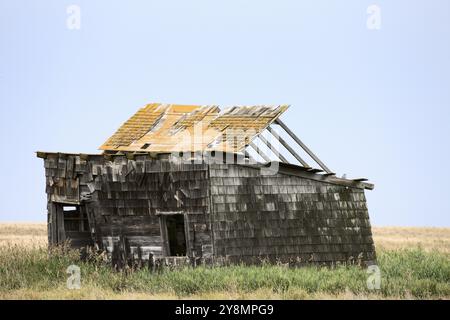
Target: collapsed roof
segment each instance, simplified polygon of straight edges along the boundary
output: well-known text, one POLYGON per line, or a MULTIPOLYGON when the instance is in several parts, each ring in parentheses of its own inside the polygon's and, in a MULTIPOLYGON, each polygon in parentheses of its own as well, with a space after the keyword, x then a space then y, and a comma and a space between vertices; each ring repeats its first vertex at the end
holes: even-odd
POLYGON ((235 153, 242 152, 251 141, 289 108, 285 105, 277 106, 253 106, 231 107, 221 111, 218 106, 203 106, 163 104, 153 103, 143 107, 118 129, 116 133, 107 140, 99 149, 107 151, 151 152, 202 151, 218 151, 235 153))
MULTIPOLYGON (((286 165, 293 165, 283 154, 282 150, 287 151, 291 158, 296 160, 303 168, 311 173, 323 172, 324 176, 331 177, 336 176, 279 118, 289 107, 288 105, 270 106, 232 106, 221 111, 219 107, 214 105, 201 106, 152 103, 140 109, 113 134, 99 149, 109 154, 136 153, 210 152, 215 151, 244 154, 248 158, 253 158, 248 151, 253 151, 263 161, 256 161, 262 163, 270 163, 275 156, 276 161, 286 165), (288 134, 296 144, 293 145, 282 138, 271 124, 276 124, 288 134), (313 167, 297 152, 298 148, 303 151, 313 163, 313 167), (262 143, 264 150, 260 147, 262 143), (263 133, 267 133, 266 138, 263 133), (268 155, 269 151, 272 157, 268 155)), ((368 179, 360 178, 352 180, 363 183, 368 179)))
MULTIPOLYGON (((104 157, 126 154, 128 158, 135 155, 151 153, 156 154, 180 153, 190 152, 195 153, 218 152, 241 154, 252 164, 267 165, 274 161, 279 162, 284 172, 300 174, 307 173, 308 177, 335 183, 373 189, 374 185, 365 182, 369 179, 363 178, 352 179, 338 178, 284 123, 279 117, 290 107, 288 105, 270 106, 232 106, 221 111, 218 106, 183 105, 151 103, 142 108, 120 127, 99 149, 104 151, 104 157), (287 142, 271 125, 276 125, 288 135, 294 143, 287 142), (308 162, 299 154, 298 149, 308 156, 308 162), (292 163, 286 157, 286 150, 291 159, 299 163, 292 163), (254 153, 258 159, 250 154, 254 153)), ((37 156, 44 158, 51 153, 38 151, 37 156)), ((77 154, 81 157, 89 157, 85 154, 77 154)))
POLYGON ((115 132, 99 149, 111 154, 127 152, 140 153, 204 152, 218 151, 229 153, 241 153, 250 158, 249 150, 254 151, 263 162, 269 162, 273 160, 265 153, 269 150, 271 154, 275 156, 277 162, 290 163, 280 151, 280 144, 304 167, 317 172, 324 171, 328 174, 332 174, 329 168, 288 128, 279 118, 289 107, 288 105, 270 106, 235 106, 227 108, 222 111, 216 106, 181 105, 153 103, 147 105, 139 110, 115 132), (277 124, 288 133, 296 143, 321 169, 313 169, 295 150, 291 145, 287 142, 272 128, 270 124, 277 124), (266 147, 266 151, 260 148, 260 144, 255 144, 256 139, 266 147), (271 139, 265 138, 262 132, 269 132, 271 139), (274 147, 273 138, 277 142, 274 147))

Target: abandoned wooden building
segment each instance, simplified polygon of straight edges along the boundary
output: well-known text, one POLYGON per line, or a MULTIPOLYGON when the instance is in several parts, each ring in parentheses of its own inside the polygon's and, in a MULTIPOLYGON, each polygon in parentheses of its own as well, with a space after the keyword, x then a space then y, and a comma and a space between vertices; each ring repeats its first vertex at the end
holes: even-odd
POLYGON ((81 248, 95 245, 118 259, 188 259, 208 263, 257 263, 263 260, 301 265, 306 264, 330 264, 355 260, 368 264, 376 259, 364 189, 373 189, 373 185, 362 179, 339 178, 279 119, 289 106, 251 106, 233 107, 221 110, 216 106, 167 105, 154 103, 142 108, 126 122, 100 148, 102 154, 75 154, 51 152, 37 152, 37 156, 44 159, 48 205, 48 238, 50 246, 70 240, 72 247, 81 248))

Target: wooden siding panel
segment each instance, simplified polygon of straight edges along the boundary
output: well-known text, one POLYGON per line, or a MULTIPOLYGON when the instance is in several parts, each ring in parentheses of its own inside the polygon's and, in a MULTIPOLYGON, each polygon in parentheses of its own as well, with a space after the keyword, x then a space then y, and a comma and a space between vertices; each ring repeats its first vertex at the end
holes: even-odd
POLYGON ((245 262, 254 263, 266 258, 272 261, 280 260, 285 262, 326 263, 346 262, 350 259, 360 257, 366 264, 376 259, 365 196, 362 189, 350 188, 283 174, 278 174, 271 176, 258 176, 258 169, 229 164, 226 168, 221 165, 210 165, 212 210, 214 216, 215 244, 216 254, 231 262, 245 262))

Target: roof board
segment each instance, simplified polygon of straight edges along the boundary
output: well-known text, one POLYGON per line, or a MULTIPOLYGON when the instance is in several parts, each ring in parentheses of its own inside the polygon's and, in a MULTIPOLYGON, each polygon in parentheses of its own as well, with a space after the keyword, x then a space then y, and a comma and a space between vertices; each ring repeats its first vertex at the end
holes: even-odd
POLYGON ((107 140, 100 148, 101 150, 135 152, 156 152, 203 151, 241 152, 261 132, 287 110, 288 105, 272 106, 233 106, 221 111, 218 106, 202 106, 163 104, 153 103, 142 108, 118 129, 116 133, 107 140))

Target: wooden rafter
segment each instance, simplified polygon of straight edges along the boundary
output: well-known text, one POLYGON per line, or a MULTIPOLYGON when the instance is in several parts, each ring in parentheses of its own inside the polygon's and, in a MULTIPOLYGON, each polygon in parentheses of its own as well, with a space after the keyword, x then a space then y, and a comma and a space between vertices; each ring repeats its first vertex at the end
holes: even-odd
POLYGON ((277 157, 283 162, 285 163, 289 163, 287 159, 269 142, 261 133, 258 137, 275 155, 277 157))
POLYGON ((268 126, 267 129, 275 138, 279 140, 282 145, 306 168, 310 168, 306 161, 303 160, 296 152, 283 138, 278 135, 276 131, 271 128, 271 126, 268 126))
POLYGON ((255 143, 251 142, 249 145, 250 146, 255 150, 257 154, 267 162, 271 162, 270 156, 269 158, 255 143))
POLYGON ((314 161, 327 173, 331 173, 331 170, 313 153, 296 135, 291 131, 287 125, 283 123, 280 119, 276 119, 278 120, 275 120, 275 123, 282 127, 291 137, 314 161))

